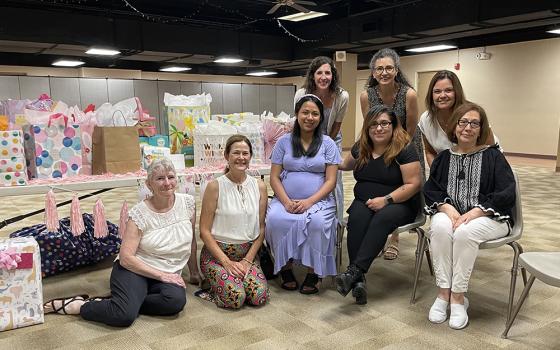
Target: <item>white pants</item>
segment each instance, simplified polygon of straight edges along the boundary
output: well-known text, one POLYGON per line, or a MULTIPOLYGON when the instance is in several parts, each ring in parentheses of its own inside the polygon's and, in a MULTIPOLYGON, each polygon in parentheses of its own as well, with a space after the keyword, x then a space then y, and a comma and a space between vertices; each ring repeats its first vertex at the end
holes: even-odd
POLYGON ((453 293, 463 293, 467 291, 470 277, 478 252, 480 243, 506 236, 509 232, 509 225, 505 222, 499 222, 486 217, 482 217, 472 220, 466 224, 462 224, 453 232, 451 219, 444 213, 439 212, 432 216, 430 228, 428 234, 430 241, 430 249, 432 254, 437 286, 441 288, 450 288, 453 293))

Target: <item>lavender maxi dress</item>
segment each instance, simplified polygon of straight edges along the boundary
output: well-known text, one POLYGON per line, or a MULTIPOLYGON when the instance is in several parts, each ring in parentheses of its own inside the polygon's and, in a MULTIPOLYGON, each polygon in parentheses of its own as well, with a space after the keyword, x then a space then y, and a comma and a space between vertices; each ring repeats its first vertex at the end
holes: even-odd
MULTIPOLYGON (((266 219, 266 239, 273 251, 275 264, 274 268, 275 274, 291 259, 313 269, 321 277, 332 275, 336 275, 335 250, 337 220, 336 215, 336 202, 331 192, 328 196, 311 206, 306 212, 299 214, 288 213, 281 202, 275 197, 270 201, 266 219)), ((284 188, 289 198, 294 199, 305 199, 317 192, 324 183, 326 164, 339 164, 341 160, 339 151, 334 141, 329 136, 323 136, 323 140, 319 150, 314 157, 306 157, 294 158, 291 142, 291 133, 280 138, 276 144, 271 157, 272 164, 282 165, 283 170, 280 176, 284 188)))

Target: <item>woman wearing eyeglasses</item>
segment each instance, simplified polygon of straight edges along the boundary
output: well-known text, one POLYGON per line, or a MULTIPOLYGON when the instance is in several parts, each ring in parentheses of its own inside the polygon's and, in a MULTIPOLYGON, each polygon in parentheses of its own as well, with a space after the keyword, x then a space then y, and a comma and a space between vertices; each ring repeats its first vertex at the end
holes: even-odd
MULTIPOLYGON (((437 154, 444 150, 451 148, 453 145, 447 137, 446 132, 452 114, 455 109, 467 101, 461 84, 456 74, 447 70, 443 70, 436 73, 431 79, 425 99, 425 103, 428 109, 420 117, 418 125, 423 137, 427 164, 431 166, 433 161, 437 154)), ((488 138, 484 141, 488 146, 497 143, 497 138, 492 132, 488 132, 488 138)))
POLYGON ((348 210, 349 215, 347 244, 350 264, 347 270, 336 277, 337 291, 345 297, 351 290, 357 304, 365 304, 367 300, 367 293, 364 275, 369 269, 373 261, 382 250, 389 234, 397 227, 412 222, 418 211, 418 203, 413 197, 418 193, 421 187, 420 165, 414 145, 409 144, 409 135, 402 127, 398 118, 392 109, 383 105, 375 105, 366 114, 359 141, 353 146, 350 154, 346 156, 339 169, 344 170, 352 170, 356 181, 354 189, 354 200, 348 210))
POLYGON ((473 103, 466 103, 455 109, 450 119, 447 134, 449 141, 456 145, 438 154, 432 164, 429 178, 424 186, 424 192, 427 212, 432 215, 430 228, 428 232, 436 277, 436 283, 439 288, 438 295, 429 312, 429 320, 434 323, 442 323, 446 321, 450 308, 449 326, 454 329, 462 329, 468 325, 468 301, 464 296, 477 255, 480 243, 508 235, 513 224, 511 215, 515 201, 515 179, 510 166, 497 146, 489 146, 485 144, 489 134, 488 119, 483 108, 473 103))
MULTIPOLYGON (((418 122, 418 114, 417 95, 400 69, 400 58, 394 50, 386 48, 379 51, 374 54, 370 62, 371 75, 366 85, 367 89, 361 93, 360 98, 361 107, 364 118, 372 106, 379 105, 385 105, 391 107, 399 119, 402 126, 409 135, 418 155, 422 171, 422 178, 424 178, 424 162, 422 142, 420 134, 416 127, 418 122)), ((398 258, 398 235, 392 235, 390 240, 384 253, 384 259, 391 260, 398 258)))

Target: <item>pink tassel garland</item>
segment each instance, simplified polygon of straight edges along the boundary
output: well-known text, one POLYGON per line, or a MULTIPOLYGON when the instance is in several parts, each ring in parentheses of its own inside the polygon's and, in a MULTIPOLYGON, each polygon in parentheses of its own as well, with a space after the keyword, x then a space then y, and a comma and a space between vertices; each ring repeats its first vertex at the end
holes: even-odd
POLYGON ((102 238, 108 236, 108 228, 106 219, 104 211, 104 207, 101 199, 98 199, 95 204, 93 213, 94 219, 94 238, 102 238))
POLYGON ((55 196, 53 191, 54 190, 50 189, 46 196, 45 203, 45 213, 44 218, 47 230, 50 232, 54 232, 58 231, 59 227, 59 222, 57 209, 56 204, 55 196))
POLYGON ((121 239, 124 235, 126 229, 126 225, 128 218, 128 207, 126 199, 123 203, 120 213, 119 228, 119 236, 121 239))
POLYGON ((85 227, 82 215, 80 210, 80 206, 78 196, 74 195, 71 205, 70 210, 70 221, 71 231, 74 236, 78 236, 85 232, 85 227))

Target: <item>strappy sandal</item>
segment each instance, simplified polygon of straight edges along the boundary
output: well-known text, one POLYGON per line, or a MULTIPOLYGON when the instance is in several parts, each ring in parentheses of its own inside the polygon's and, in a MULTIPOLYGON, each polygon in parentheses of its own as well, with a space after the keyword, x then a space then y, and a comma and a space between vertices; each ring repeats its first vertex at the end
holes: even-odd
POLYGON ((301 294, 315 294, 319 292, 319 289, 317 288, 317 284, 320 280, 317 274, 313 273, 308 273, 306 276, 304 281, 301 286, 299 290, 301 294))
POLYGON ((67 315, 66 307, 75 301, 87 301, 90 295, 84 294, 82 295, 77 295, 69 297, 63 298, 58 298, 52 299, 43 304, 43 310, 47 307, 51 309, 50 311, 44 312, 46 314, 55 313, 67 315), (61 306, 57 308, 54 304, 57 300, 61 302, 61 306))
POLYGON ((295 277, 291 268, 289 269, 281 270, 280 273, 282 280, 281 288, 291 291, 296 290, 299 288, 298 283, 295 277), (290 283, 294 283, 294 285, 293 286, 287 285, 290 283))
POLYGON ((383 255, 385 260, 393 260, 397 259, 399 251, 399 250, 398 246, 392 243, 388 245, 383 255))

